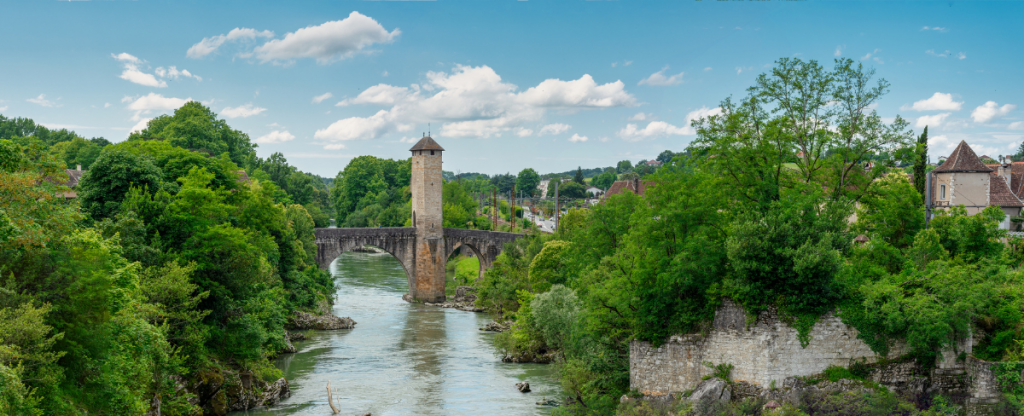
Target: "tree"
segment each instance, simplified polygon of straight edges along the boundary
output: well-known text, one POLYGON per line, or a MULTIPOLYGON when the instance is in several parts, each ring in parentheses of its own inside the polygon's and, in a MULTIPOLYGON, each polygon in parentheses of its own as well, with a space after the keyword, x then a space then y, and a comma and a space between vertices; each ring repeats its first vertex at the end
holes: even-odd
POLYGON ((618 163, 616 169, 616 173, 620 173, 619 174, 631 171, 633 167, 631 162, 628 160, 623 160, 619 162, 618 163))
POLYGON ((503 175, 497 175, 493 176, 490 180, 490 184, 496 188, 498 193, 503 195, 509 193, 516 184, 516 176, 507 173, 503 175))
POLYGON ((218 155, 227 152, 234 163, 245 166, 255 158, 255 145, 251 143, 248 135, 240 131, 231 129, 223 119, 218 120, 216 114, 207 107, 196 101, 189 101, 174 111, 173 115, 161 115, 149 121, 146 128, 140 132, 132 133, 128 140, 139 140, 145 138, 161 138, 176 146, 191 150, 200 150, 212 155, 218 155))
POLYGON ((925 194, 926 178, 928 143, 927 145, 928 135, 928 127, 925 126, 922 133, 917 140, 916 153, 916 157, 914 161, 913 170, 914 187, 923 199, 925 194))
POLYGON ((525 168, 517 175, 516 184, 516 189, 524 194, 522 195, 532 196, 537 190, 537 188, 541 180, 539 175, 533 168, 525 168))
POLYGON ((664 164, 669 164, 675 155, 676 154, 669 150, 666 150, 662 152, 657 156, 656 160, 664 164))
POLYGON ((147 188, 151 190, 160 190, 162 182, 161 178, 162 173, 149 156, 135 154, 121 149, 102 153, 94 163, 91 169, 84 174, 78 189, 82 206, 96 221, 113 216, 116 212, 121 201, 132 187, 147 188))
POLYGON ((924 226, 924 215, 921 204, 921 196, 907 180, 905 174, 900 172, 890 174, 871 183, 869 190, 861 199, 861 204, 857 211, 857 221, 852 228, 857 232, 865 233, 875 239, 880 239, 893 246, 901 249, 909 246, 913 243, 915 235, 924 226))
POLYGON ((609 188, 618 178, 616 174, 615 169, 610 169, 606 171, 595 177, 591 181, 591 185, 599 188, 605 190, 609 188))
POLYGON ((583 176, 581 167, 578 167, 573 180, 577 183, 585 186, 586 184, 583 176))

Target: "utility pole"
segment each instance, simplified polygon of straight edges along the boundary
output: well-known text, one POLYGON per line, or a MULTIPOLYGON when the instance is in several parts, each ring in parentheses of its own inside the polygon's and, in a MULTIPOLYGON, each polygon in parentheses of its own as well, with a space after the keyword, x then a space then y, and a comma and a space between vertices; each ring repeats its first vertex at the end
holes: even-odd
POLYGON ((515 204, 516 198, 515 199, 516 191, 516 187, 513 183, 512 193, 511 204, 511 214, 512 224, 510 229, 511 233, 515 231, 516 219, 516 208, 515 204))

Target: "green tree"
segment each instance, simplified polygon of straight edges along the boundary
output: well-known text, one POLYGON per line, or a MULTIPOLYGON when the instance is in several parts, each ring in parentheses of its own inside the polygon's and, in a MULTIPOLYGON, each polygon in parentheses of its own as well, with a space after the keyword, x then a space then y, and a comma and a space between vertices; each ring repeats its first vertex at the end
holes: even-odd
POLYGON ((858 233, 864 233, 873 238, 880 239, 897 248, 904 248, 910 246, 919 230, 924 226, 924 216, 920 195, 912 184, 908 182, 905 174, 898 172, 882 177, 870 184, 870 188, 861 199, 861 204, 857 211, 857 220, 852 229, 858 233))
POLYGON ((573 181, 581 185, 586 185, 583 175, 581 167, 578 167, 578 168, 575 174, 573 181))
POLYGON ((618 178, 617 174, 616 174, 614 169, 610 169, 593 178, 590 184, 603 190, 607 190, 618 178))
POLYGON ((633 167, 632 163, 628 160, 623 160, 619 162, 618 163, 616 169, 616 173, 620 174, 625 173, 631 171, 633 167))
POLYGON ((916 149, 916 158, 914 159, 913 174, 914 186, 924 202, 926 180, 926 176, 928 163, 928 128, 925 126, 921 135, 918 137, 916 149))
POLYGON ((666 150, 662 152, 657 156, 656 160, 664 164, 666 164, 670 163, 675 155, 676 154, 669 150, 666 150))
POLYGON ((534 193, 537 192, 538 186, 541 180, 539 175, 533 168, 525 168, 517 175, 516 182, 516 189, 524 195, 529 196, 533 196, 534 193))
POLYGON ((149 121, 146 128, 129 136, 129 140, 138 140, 146 138, 159 138, 167 140, 172 145, 186 149, 202 151, 210 155, 218 155, 227 152, 233 162, 239 165, 245 165, 255 157, 255 145, 251 143, 248 135, 240 131, 231 129, 223 119, 217 119, 217 115, 207 107, 196 101, 189 101, 174 111, 173 115, 161 115, 149 121))
POLYGON ((90 170, 84 174, 79 185, 78 190, 82 207, 96 220, 113 216, 117 211, 121 201, 128 192, 131 187, 149 188, 155 190, 160 189, 162 184, 160 169, 155 165, 152 158, 144 155, 139 155, 121 150, 114 150, 102 154, 94 163, 90 170))

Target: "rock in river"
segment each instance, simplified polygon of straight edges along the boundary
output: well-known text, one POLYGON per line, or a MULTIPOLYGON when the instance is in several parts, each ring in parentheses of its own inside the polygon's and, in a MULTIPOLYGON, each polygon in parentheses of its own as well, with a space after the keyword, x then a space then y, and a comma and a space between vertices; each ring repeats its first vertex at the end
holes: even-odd
POLYGON ((519 382, 521 383, 516 383, 515 385, 519 391, 523 393, 527 393, 531 391, 530 386, 528 382, 519 382))
POLYGON ((357 322, 347 317, 338 317, 330 314, 316 315, 304 312, 296 311, 288 318, 288 327, 293 330, 300 329, 330 330, 341 329, 352 329, 357 322))

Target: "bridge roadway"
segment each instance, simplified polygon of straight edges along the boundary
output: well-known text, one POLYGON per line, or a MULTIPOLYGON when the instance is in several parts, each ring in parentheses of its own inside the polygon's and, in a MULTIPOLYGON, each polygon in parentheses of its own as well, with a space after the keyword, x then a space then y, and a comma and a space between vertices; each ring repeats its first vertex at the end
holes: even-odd
MULTIPOLYGON (((387 227, 385 228, 315 228, 317 251, 316 261, 319 267, 326 270, 332 261, 342 253, 366 245, 381 248, 396 258, 402 265, 408 277, 410 288, 416 288, 416 249, 417 227, 387 227)), ((485 270, 490 267, 503 249, 504 244, 522 236, 522 234, 515 233, 449 228, 443 228, 444 260, 456 249, 466 245, 480 260, 479 278, 485 270)))

